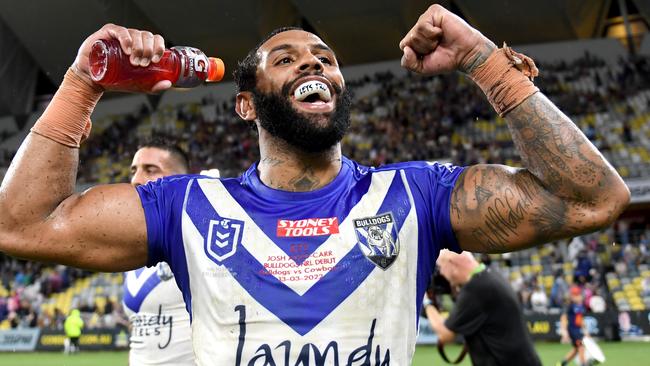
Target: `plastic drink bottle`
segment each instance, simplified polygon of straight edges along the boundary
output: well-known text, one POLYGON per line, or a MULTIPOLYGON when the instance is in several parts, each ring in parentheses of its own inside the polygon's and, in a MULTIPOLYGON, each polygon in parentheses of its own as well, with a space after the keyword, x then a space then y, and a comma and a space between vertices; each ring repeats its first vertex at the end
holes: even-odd
POLYGON ((91 78, 97 83, 109 90, 136 92, 150 92, 152 87, 161 80, 170 80, 175 87, 184 88, 196 87, 204 82, 214 82, 219 81, 224 77, 225 67, 221 59, 206 56, 202 51, 192 47, 174 47, 166 50, 158 63, 150 63, 147 67, 135 66, 131 65, 128 55, 123 52, 117 39, 109 40, 98 40, 93 44, 89 58, 91 78))

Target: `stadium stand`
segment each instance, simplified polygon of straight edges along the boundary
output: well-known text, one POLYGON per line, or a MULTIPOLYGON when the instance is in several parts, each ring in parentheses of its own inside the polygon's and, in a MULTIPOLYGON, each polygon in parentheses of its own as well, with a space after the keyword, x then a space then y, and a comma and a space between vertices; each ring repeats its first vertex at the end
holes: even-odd
MULTIPOLYGON (((628 233, 616 232, 610 229, 576 238, 568 242, 562 241, 502 256, 492 255, 490 261, 492 266, 502 271, 519 294, 522 305, 526 311, 559 313, 565 303, 568 287, 575 283, 584 289, 586 307, 593 311, 614 307, 620 311, 641 310, 650 309, 650 294, 648 290, 650 283, 650 259, 648 242, 644 239, 623 244, 618 240, 628 233), (537 286, 541 288, 549 300, 545 306, 536 308, 533 294, 537 286), (603 309, 599 303, 593 310, 591 302, 597 295, 605 302, 603 309)), ((647 227, 642 236, 647 236, 650 232, 647 227)))
POLYGON ((37 327, 61 329, 66 315, 74 308, 80 309, 88 328, 111 327, 125 322, 118 306, 122 293, 122 274, 92 273, 64 266, 48 266, 38 263, 20 260, 0 255, 0 279, 0 329, 37 327))
MULTIPOLYGON (((344 154, 371 166, 402 160, 417 160, 448 159, 459 165, 481 162, 517 164, 518 155, 513 146, 504 120, 496 117, 480 92, 469 80, 457 74, 439 77, 421 77, 408 74, 399 75, 389 71, 362 77, 347 84, 356 95, 351 129, 344 142, 344 154)), ((650 175, 650 125, 650 61, 644 56, 633 62, 622 58, 614 66, 589 53, 569 63, 561 62, 540 66, 552 76, 539 81, 540 88, 566 112, 570 114, 587 135, 604 153, 624 177, 635 178, 650 175)), ((235 176, 257 159, 255 131, 235 115, 231 95, 218 99, 207 93, 200 101, 164 105, 151 113, 147 100, 142 100, 138 112, 111 116, 114 122, 97 131, 82 151, 81 177, 83 181, 104 183, 127 180, 128 175, 128 157, 140 140, 151 135, 177 136, 188 142, 186 146, 193 160, 207 166, 219 166, 225 176, 235 176)))

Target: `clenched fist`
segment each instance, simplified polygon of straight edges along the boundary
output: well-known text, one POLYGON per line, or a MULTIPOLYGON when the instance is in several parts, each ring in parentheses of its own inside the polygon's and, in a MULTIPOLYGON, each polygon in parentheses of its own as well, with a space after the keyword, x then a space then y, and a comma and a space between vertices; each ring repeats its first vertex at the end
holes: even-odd
POLYGON ((433 4, 419 18, 417 22, 400 42, 399 46, 403 53, 401 61, 402 67, 421 74, 428 75, 440 74, 457 70, 468 73, 472 72, 474 68, 482 63, 496 47, 494 43, 457 16, 438 4, 433 4))

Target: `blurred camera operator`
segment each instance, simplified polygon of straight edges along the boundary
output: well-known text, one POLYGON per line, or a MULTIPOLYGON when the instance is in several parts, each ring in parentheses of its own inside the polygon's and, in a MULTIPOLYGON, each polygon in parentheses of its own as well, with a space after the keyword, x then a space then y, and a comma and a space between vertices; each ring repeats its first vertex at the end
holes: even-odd
POLYGON ((541 362, 535 350, 522 315, 517 297, 507 281, 500 275, 489 270, 475 259, 469 252, 455 253, 448 250, 441 250, 437 263, 441 274, 458 293, 457 300, 447 319, 443 318, 432 302, 425 299, 424 308, 431 326, 438 336, 438 341, 444 344, 454 340, 458 333, 464 336, 473 365, 518 365, 541 366, 541 362))

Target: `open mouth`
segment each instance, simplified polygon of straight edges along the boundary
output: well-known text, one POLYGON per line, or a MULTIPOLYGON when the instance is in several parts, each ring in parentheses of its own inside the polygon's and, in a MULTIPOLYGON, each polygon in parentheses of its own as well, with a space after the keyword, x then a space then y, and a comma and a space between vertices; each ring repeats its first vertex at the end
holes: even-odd
POLYGON ((301 108, 309 111, 322 112, 332 111, 333 107, 333 100, 331 90, 329 83, 325 82, 324 78, 318 77, 310 78, 298 84, 293 91, 293 98, 301 108))

